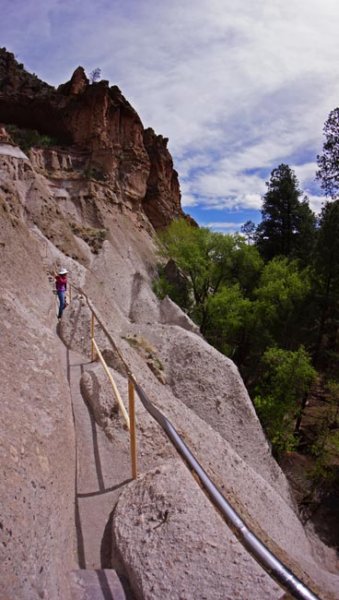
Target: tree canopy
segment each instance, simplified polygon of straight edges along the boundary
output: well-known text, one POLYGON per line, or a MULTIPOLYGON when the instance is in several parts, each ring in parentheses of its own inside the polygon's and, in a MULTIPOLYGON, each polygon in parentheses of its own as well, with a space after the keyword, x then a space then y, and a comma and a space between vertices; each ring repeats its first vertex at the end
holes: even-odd
POLYGON ((295 174, 287 164, 281 164, 272 171, 270 179, 266 184, 268 188, 263 200, 262 221, 256 229, 256 243, 265 261, 280 255, 295 258, 305 258, 311 250, 314 242, 315 222, 315 217, 308 204, 307 198, 300 199, 302 194, 295 174))
POLYGON ((325 141, 323 147, 323 153, 317 156, 317 161, 319 169, 316 176, 319 181, 322 188, 327 196, 334 198, 337 196, 339 188, 339 108, 335 108, 330 114, 324 126, 323 132, 325 136, 325 141))
POLYGON ((249 220, 241 228, 241 234, 227 235, 191 226, 185 219, 174 222, 158 236, 160 256, 178 269, 178 275, 170 280, 166 278, 166 270, 161 267, 156 289, 162 295, 168 293, 199 326, 202 333, 212 345, 235 361, 244 379, 264 428, 277 454, 297 447, 301 438, 303 417, 310 388, 315 380, 320 381, 329 405, 314 428, 315 439, 308 445, 308 453, 321 461, 321 469, 328 466, 332 449, 339 445, 337 431, 338 416, 339 302, 339 200, 335 199, 339 188, 339 108, 330 114, 324 129, 326 140, 323 154, 318 159, 319 170, 317 175, 325 192, 335 200, 325 203, 317 221, 300 187, 296 175, 287 164, 281 164, 272 171, 263 200, 261 223, 257 226, 249 220))

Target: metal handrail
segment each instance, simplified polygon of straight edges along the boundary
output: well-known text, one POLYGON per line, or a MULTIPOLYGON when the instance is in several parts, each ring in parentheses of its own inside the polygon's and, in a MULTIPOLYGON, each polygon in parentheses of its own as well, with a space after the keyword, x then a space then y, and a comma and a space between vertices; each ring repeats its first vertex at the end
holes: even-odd
POLYGON ((263 568, 277 583, 297 600, 320 600, 320 597, 313 592, 289 569, 285 566, 249 528, 212 481, 167 417, 152 403, 136 380, 113 338, 96 312, 88 297, 83 290, 73 285, 85 298, 90 309, 97 319, 104 332, 124 365, 130 382, 135 388, 144 407, 159 424, 185 463, 198 477, 205 492, 210 500, 218 510, 239 541, 263 568))
POLYGON ((198 477, 209 498, 221 513, 225 520, 242 544, 273 579, 294 597, 298 600, 319 600, 319 598, 280 561, 259 539, 246 525, 207 474, 169 420, 152 404, 139 384, 135 381, 135 388, 144 407, 160 425, 186 464, 198 477))

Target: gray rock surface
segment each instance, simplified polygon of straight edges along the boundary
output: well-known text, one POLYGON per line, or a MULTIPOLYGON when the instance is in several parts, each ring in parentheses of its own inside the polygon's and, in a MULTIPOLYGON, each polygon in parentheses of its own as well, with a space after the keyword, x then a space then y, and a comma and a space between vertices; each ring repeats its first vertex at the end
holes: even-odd
POLYGON ((233 600, 264 599, 271 600, 281 597, 282 591, 262 570, 242 547, 214 509, 186 468, 180 461, 172 461, 148 473, 126 488, 120 497, 114 513, 113 524, 114 541, 120 558, 127 572, 136 597, 148 600, 159 598, 166 600, 182 599, 189 600, 233 600))
POLYGON ((168 296, 167 296, 160 302, 160 308, 161 322, 168 325, 177 325, 189 331, 191 331, 198 335, 201 335, 198 327, 168 296))
POLYGON ((1 392, 0 443, 0 499, 0 599, 11 600, 45 598, 53 600, 70 598, 67 570, 76 565, 73 552, 75 531, 73 506, 74 498, 74 435, 69 391, 66 376, 60 360, 60 342, 55 332, 54 302, 35 238, 22 223, 3 215, 0 205, 0 236, 1 248, 0 275, 2 283, 0 306, 1 333, 0 338, 0 370, 1 392))
POLYGON ((83 373, 80 380, 80 386, 83 397, 90 407, 93 412, 96 421, 104 431, 109 439, 113 439, 115 430, 124 426, 124 420, 119 417, 119 405, 112 389, 112 386, 101 364, 98 363, 83 373))
MULTIPOLYGON (((104 185, 65 178, 54 182, 54 197, 50 181, 25 158, 2 155, 0 167, 0 272, 3 285, 0 306, 2 329, 0 340, 0 373, 2 390, 0 480, 1 508, 1 598, 21 600, 40 598, 69 600, 68 572, 80 563, 75 548, 75 437, 69 385, 71 367, 79 370, 78 387, 83 369, 82 392, 96 419, 96 424, 79 394, 75 421, 81 496, 81 519, 88 525, 82 536, 89 545, 90 568, 99 569, 114 559, 109 516, 130 474, 128 437, 119 417, 112 413, 115 405, 99 363, 91 363, 90 312, 83 298, 77 292, 56 330, 56 305, 47 271, 58 266, 66 266, 75 285, 83 287, 115 340, 131 370, 151 399, 171 420, 208 474, 252 529, 292 570, 317 586, 323 598, 338 598, 339 578, 335 555, 300 523, 286 479, 274 460, 239 374, 233 363, 208 345, 180 310, 168 301, 160 303, 152 292, 151 282, 156 260, 150 226, 143 216, 118 202, 104 185), (73 235, 69 225, 74 219, 80 227, 105 227, 108 234, 98 254, 94 254, 86 240, 73 235), (68 349, 78 352, 82 359, 72 366, 59 355, 60 336, 68 349), (110 558, 103 558, 102 545, 110 558), (95 530, 95 548, 90 547, 95 530), (101 431, 109 432, 111 443, 101 431)), ((127 489, 116 510, 115 535, 121 561, 139 595, 138 600, 170 594, 170 581, 183 590, 181 598, 193 598, 188 587, 202 588, 207 599, 224 598, 224 588, 234 598, 279 598, 277 588, 239 546, 187 471, 172 459, 177 455, 161 430, 137 400, 139 480, 127 489), (155 568, 149 562, 155 548, 159 550, 155 568), (173 519, 162 523, 166 509, 171 511, 173 519), (166 557, 175 548, 176 557, 170 565, 166 557), (218 552, 223 552, 224 562, 216 564, 218 552), (202 563, 210 564, 212 580, 202 563), (207 519, 209 536, 206 540, 204 526, 207 519), (194 574, 190 563, 197 565, 194 574)), ((96 324, 95 338, 106 356, 123 400, 127 403, 127 380, 122 366, 96 324)))
POLYGON ((122 586, 114 570, 102 569, 104 570, 76 570, 71 572, 70 575, 72 591, 72 600, 108 600, 127 600, 122 586))

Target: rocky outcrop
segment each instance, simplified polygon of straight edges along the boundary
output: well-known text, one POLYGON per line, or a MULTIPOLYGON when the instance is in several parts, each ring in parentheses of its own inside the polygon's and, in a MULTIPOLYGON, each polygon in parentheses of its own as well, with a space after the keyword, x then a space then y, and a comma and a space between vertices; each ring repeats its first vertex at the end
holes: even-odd
POLYGON ((203 598, 216 600, 257 598, 269 600, 281 598, 282 591, 262 570, 241 546, 219 516, 188 471, 179 461, 172 461, 147 474, 131 485, 121 495, 114 513, 113 526, 115 545, 136 597, 142 599, 160 598, 167 600, 174 598, 196 599, 203 598))
POLYGON ((71 80, 55 89, 24 70, 23 65, 18 65, 13 55, 2 48, 0 52, 0 122, 16 125, 21 128, 37 130, 41 134, 52 136, 54 144, 75 146, 86 154, 86 175, 106 182, 119 195, 123 202, 132 204, 135 209, 143 209, 155 228, 166 226, 175 218, 183 216, 180 204, 180 192, 177 172, 173 169, 173 162, 167 147, 167 140, 157 135, 150 129, 145 130, 138 115, 116 86, 109 87, 108 82, 103 80, 96 83, 90 83, 82 67, 78 67, 73 74, 71 80))
POLYGON ((163 228, 170 224, 173 219, 183 217, 183 213, 180 202, 181 198, 177 171, 174 170, 172 158, 167 148, 168 139, 160 135, 156 135, 153 129, 149 128, 144 131, 144 143, 147 151, 150 158, 151 166, 147 184, 147 191, 142 204, 145 212, 152 223, 157 228, 163 228))

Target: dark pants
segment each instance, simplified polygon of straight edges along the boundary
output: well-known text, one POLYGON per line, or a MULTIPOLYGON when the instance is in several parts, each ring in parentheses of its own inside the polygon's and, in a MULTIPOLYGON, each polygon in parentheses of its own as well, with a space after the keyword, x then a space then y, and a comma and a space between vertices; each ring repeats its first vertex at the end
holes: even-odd
POLYGON ((63 311, 65 307, 65 296, 66 292, 64 291, 58 290, 57 293, 59 301, 59 307, 58 318, 61 318, 63 311))

